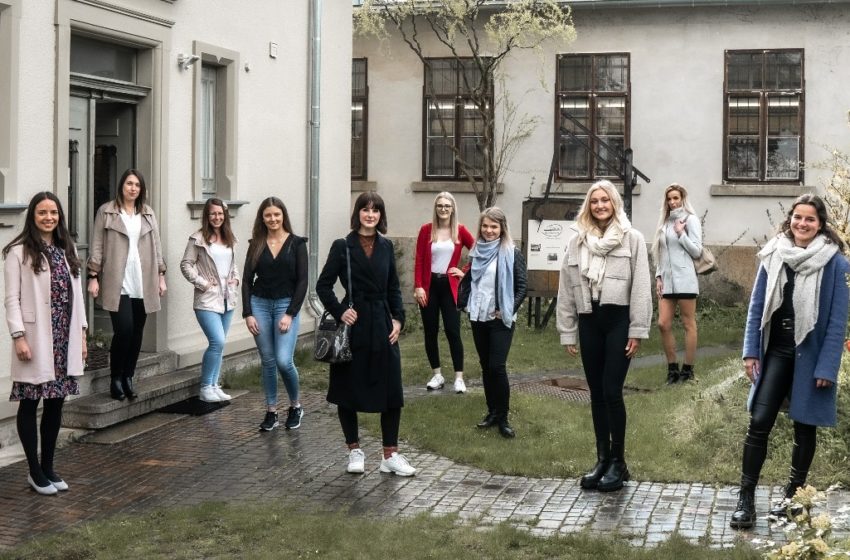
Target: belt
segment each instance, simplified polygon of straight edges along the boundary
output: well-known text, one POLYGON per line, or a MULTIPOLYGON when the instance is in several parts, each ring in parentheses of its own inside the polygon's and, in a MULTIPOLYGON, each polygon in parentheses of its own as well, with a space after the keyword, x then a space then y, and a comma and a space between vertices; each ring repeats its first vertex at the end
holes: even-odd
POLYGON ((431 274, 432 278, 442 279, 444 278, 448 278, 448 274, 438 273, 436 273, 432 272, 431 274))
POLYGON ((794 331, 794 318, 785 318, 781 318, 776 326, 782 330, 794 331))

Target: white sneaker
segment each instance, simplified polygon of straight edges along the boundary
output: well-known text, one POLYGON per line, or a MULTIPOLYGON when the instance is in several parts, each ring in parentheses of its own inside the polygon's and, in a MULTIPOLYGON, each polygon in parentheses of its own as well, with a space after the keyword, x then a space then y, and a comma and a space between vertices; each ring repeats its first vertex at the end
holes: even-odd
POLYGON ((385 473, 393 473, 399 476, 407 477, 412 476, 416 473, 416 469, 410 465, 404 456, 394 451, 389 459, 382 459, 380 467, 380 472, 385 473))
POLYGON ((226 393, 222 390, 220 385, 212 385, 214 391, 221 401, 228 401, 232 399, 232 396, 226 393))
POLYGON ((207 385, 205 386, 201 386, 199 394, 199 400, 206 402, 219 402, 222 400, 211 385, 207 385))
POLYGON ((454 383, 454 389, 455 393, 460 394, 465 393, 467 389, 464 380, 461 378, 456 378, 455 382, 454 383))
POLYGON ((353 448, 349 454, 349 462, 346 471, 353 474, 362 474, 365 470, 365 453, 359 448, 353 448))
POLYGON ((438 390, 443 388, 445 382, 444 377, 440 374, 434 374, 430 381, 426 385, 426 389, 430 391, 434 390, 438 390))

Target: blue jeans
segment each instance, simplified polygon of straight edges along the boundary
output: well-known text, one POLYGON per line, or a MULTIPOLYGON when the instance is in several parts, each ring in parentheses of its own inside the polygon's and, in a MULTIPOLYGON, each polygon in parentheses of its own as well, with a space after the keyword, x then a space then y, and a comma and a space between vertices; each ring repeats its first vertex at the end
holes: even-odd
POLYGON ((217 385, 220 376, 223 357, 224 346, 233 315, 233 310, 227 310, 223 314, 212 311, 195 309, 195 315, 208 341, 208 347, 203 356, 201 366, 201 386, 217 385))
POLYGON ((291 402, 299 402, 299 376, 293 358, 299 331, 300 315, 293 317, 289 331, 283 334, 278 327, 278 323, 284 315, 290 303, 290 298, 272 299, 251 296, 251 305, 253 317, 257 322, 259 334, 254 337, 261 359, 263 384, 266 396, 266 405, 277 406, 277 376, 279 371, 291 402))

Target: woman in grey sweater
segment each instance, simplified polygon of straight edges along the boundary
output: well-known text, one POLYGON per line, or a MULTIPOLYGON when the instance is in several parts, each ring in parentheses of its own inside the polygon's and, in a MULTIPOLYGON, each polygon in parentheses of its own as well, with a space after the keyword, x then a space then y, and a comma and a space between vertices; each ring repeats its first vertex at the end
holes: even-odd
POLYGON ((702 233, 700 221, 688 200, 687 190, 677 183, 673 183, 665 189, 659 221, 652 247, 652 254, 656 267, 655 277, 659 311, 658 324, 668 365, 667 384, 687 381, 693 379, 693 367, 697 346, 696 301, 699 291, 698 279, 693 259, 698 258, 702 251, 702 233), (677 306, 685 333, 685 356, 681 370, 679 369, 673 323, 677 306))

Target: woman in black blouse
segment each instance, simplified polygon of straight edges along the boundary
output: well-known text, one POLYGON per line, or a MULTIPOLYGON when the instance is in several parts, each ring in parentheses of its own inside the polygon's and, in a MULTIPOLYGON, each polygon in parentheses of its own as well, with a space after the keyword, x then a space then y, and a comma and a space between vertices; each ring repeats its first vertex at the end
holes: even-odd
POLYGON ((259 430, 270 431, 279 425, 277 410, 277 374, 281 375, 290 400, 285 429, 296 429, 300 427, 303 413, 299 398, 299 376, 293 357, 299 330, 299 313, 307 291, 307 260, 306 239, 293 234, 287 210, 283 202, 275 197, 269 197, 260 204, 254 224, 246 258, 243 277, 243 315, 248 329, 254 337, 261 358, 263 383, 266 395, 267 412, 259 430))

